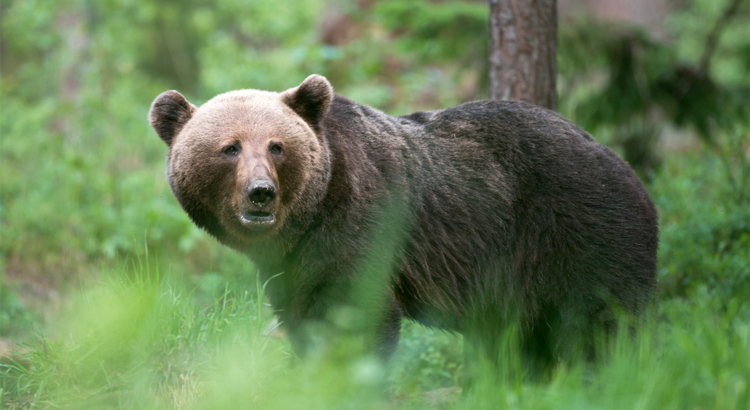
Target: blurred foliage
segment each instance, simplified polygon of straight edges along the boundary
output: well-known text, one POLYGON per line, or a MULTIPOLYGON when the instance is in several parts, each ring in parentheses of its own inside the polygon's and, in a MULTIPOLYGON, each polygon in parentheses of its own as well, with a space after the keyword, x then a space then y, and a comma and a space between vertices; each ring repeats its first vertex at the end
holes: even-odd
POLYGON ((559 70, 561 79, 561 111, 594 135, 602 133, 613 135, 613 142, 621 147, 623 155, 644 177, 648 177, 648 170, 657 168, 662 158, 656 148, 658 139, 665 125, 691 128, 710 148, 719 149, 716 137, 739 132, 746 144, 747 130, 750 126, 750 57, 750 31, 747 22, 750 17, 750 3, 741 0, 713 1, 693 0, 687 8, 671 15, 668 24, 677 37, 667 44, 655 40, 647 32, 636 27, 593 21, 582 18, 570 25, 562 25, 560 32, 559 70), (581 86, 583 82, 589 82, 589 86, 581 86), (568 97, 569 92, 578 96, 568 97))
POLYGON ((470 65, 483 65, 487 52, 489 31, 487 23, 488 19, 488 12, 486 4, 467 2, 446 2, 435 4, 425 0, 417 1, 404 1, 385 0, 375 3, 373 9, 373 19, 398 37, 397 47, 407 54, 414 55, 416 61, 430 60, 437 62, 454 64, 458 62, 470 65))
POLYGON ((0 360, 0 399, 8 409, 45 408, 239 409, 244 408, 281 409, 299 408, 312 409, 604 409, 679 409, 692 408, 745 409, 750 397, 750 326, 735 319, 732 310, 717 316, 708 299, 698 299, 695 304, 669 303, 660 321, 650 320, 636 336, 624 330, 595 364, 576 362, 556 368, 549 383, 525 382, 511 365, 520 353, 510 346, 498 373, 482 372, 475 387, 459 397, 459 389, 434 390, 426 394, 410 390, 416 381, 424 388, 446 386, 451 371, 456 359, 439 351, 455 352, 455 344, 444 338, 428 348, 415 350, 413 327, 406 330, 405 351, 399 354, 390 381, 398 391, 389 395, 383 388, 388 370, 376 359, 351 355, 360 343, 355 336, 337 342, 338 349, 323 357, 291 364, 285 339, 273 334, 270 309, 262 303, 263 286, 258 284, 256 294, 230 288, 200 309, 191 304, 190 294, 167 278, 138 266, 106 274, 99 285, 79 293, 57 327, 63 336, 54 340, 40 337, 17 354, 0 360))
POLYGON ((19 295, 17 281, 11 281, 6 279, 4 273, 0 271, 0 337, 4 337, 15 336, 29 331, 32 326, 38 322, 39 318, 25 306, 19 295))
MULTIPOLYGON (((22 407, 75 389, 110 403, 153 396, 148 383, 159 386, 158 399, 175 401, 150 407, 177 407, 193 393, 228 404, 262 398, 269 407, 283 408, 297 398, 315 398, 320 408, 340 407, 372 397, 373 390, 356 390, 358 373, 366 380, 373 367, 362 362, 349 380, 337 380, 341 367, 296 373, 274 361, 289 354, 287 344, 253 345, 261 336, 258 287, 251 262, 219 245, 193 225, 171 195, 163 176, 167 148, 149 127, 145 116, 154 97, 166 89, 178 89, 198 106, 218 93, 244 87, 278 91, 295 86, 312 72, 326 75, 340 94, 394 114, 446 107, 487 96, 487 4, 481 1, 311 0, 244 1, 228 0, 100 0, 2 0, 0 8, 0 337, 14 336, 42 317, 31 312, 19 293, 19 280, 43 277, 54 286, 74 286, 77 279, 114 266, 125 279, 106 279, 98 294, 72 308, 82 319, 73 339, 28 345, 24 363, 6 368, 5 380, 25 383, 0 388, 22 407), (149 282, 138 274, 150 268, 181 277, 168 284, 149 282), (148 264, 120 270, 148 251, 148 264), (260 388, 248 390, 242 379, 258 381, 260 388), (359 401, 347 389, 366 393, 359 401), (111 330, 123 340, 106 337, 111 330)), ((599 371, 599 382, 584 382, 588 369, 562 369, 547 391, 538 386, 516 385, 481 396, 476 408, 556 408, 559 400, 568 399, 571 407, 616 408, 669 408, 671 397, 686 406, 710 407, 711 388, 733 401, 747 397, 749 382, 731 362, 747 349, 750 283, 750 12, 748 1, 724 0, 683 0, 684 7, 667 18, 670 39, 658 40, 639 27, 599 22, 585 16, 560 22, 558 53, 560 112, 625 157, 646 181, 661 216, 659 283, 662 291, 661 315, 670 323, 657 330, 668 349, 639 350, 643 357, 619 357, 599 371), (618 403, 606 402, 609 396, 633 398, 618 403), (645 400, 627 392, 650 391, 645 400), (660 385, 660 378, 684 384, 660 385)), ((408 323, 391 381, 394 395, 407 398, 429 389, 454 386, 461 373, 460 338, 408 323)))
POLYGON ((463 341, 456 335, 437 329, 425 328, 415 322, 405 320, 404 322, 394 367, 391 374, 391 379, 395 380, 393 392, 398 395, 406 395, 438 388, 444 388, 458 385, 463 373, 463 341))
MULTIPOLYGON (((685 157, 668 160, 660 177, 656 178, 652 186, 653 198, 660 211, 661 218, 660 267, 658 280, 664 297, 669 298, 679 297, 700 298, 709 297, 725 310, 737 300, 742 301, 743 316, 750 319, 750 307, 746 299, 750 292, 750 208, 746 200, 734 200, 736 193, 727 180, 727 173, 720 155, 708 153, 703 155, 690 154, 685 157)), ((744 190, 746 196, 750 190, 744 190)))

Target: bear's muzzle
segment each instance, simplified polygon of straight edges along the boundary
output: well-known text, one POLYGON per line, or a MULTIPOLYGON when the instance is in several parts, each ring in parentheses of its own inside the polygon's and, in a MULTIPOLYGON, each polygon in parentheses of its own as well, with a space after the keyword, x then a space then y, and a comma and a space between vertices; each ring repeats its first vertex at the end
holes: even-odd
POLYGON ((260 225, 271 224, 275 222, 275 217, 271 210, 271 205, 276 197, 277 191, 275 184, 271 180, 263 179, 252 182, 246 189, 248 199, 254 210, 246 210, 241 213, 240 218, 242 223, 248 225, 260 225))

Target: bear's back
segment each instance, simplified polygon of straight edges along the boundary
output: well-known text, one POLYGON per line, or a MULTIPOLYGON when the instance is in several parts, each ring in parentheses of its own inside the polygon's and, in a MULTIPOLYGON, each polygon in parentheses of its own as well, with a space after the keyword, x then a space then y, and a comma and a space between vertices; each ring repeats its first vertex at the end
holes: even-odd
MULTIPOLYGON (((503 295, 502 287, 515 288, 516 296, 530 305, 522 309, 531 314, 546 304, 572 303, 569 298, 596 298, 603 292, 611 293, 615 301, 631 312, 640 310, 654 285, 657 236, 656 212, 640 180, 625 162, 578 127, 551 111, 522 102, 478 101, 443 110, 416 113, 397 119, 422 130, 408 135, 420 159, 412 185, 418 194, 419 214, 406 263, 404 283, 405 293, 439 293, 437 288, 444 289, 437 299, 446 305, 437 307, 442 311, 466 311, 466 305, 484 305, 495 302, 476 299, 478 295, 503 295), (425 283, 437 284, 432 290, 425 283), (425 271, 431 281, 424 281, 425 271), (574 289, 579 295, 568 294, 574 289)), ((430 309, 416 305, 413 310, 417 316, 430 309)))

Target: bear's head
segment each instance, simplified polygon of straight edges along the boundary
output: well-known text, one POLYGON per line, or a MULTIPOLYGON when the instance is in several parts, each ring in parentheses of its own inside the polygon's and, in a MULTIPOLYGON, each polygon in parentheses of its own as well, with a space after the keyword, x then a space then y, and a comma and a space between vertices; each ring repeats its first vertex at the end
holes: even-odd
POLYGON ((219 95, 198 108, 190 103, 177 91, 165 91, 154 100, 149 113, 149 121, 163 141, 170 147, 166 173, 169 184, 177 200, 195 223, 223 242, 236 246, 262 239, 280 230, 291 216, 303 217, 324 197, 330 174, 330 156, 326 141, 321 131, 321 122, 332 102, 333 90, 328 81, 320 75, 311 75, 299 86, 280 93, 252 90, 238 90, 219 95))

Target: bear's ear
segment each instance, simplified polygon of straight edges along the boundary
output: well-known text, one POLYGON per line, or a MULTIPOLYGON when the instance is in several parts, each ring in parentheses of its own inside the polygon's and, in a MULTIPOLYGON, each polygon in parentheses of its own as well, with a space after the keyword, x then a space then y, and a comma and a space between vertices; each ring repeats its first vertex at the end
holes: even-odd
POLYGON ((149 113, 149 120, 151 125, 155 130, 161 139, 170 147, 173 139, 181 130, 192 117, 197 108, 192 104, 187 101, 183 95, 176 91, 170 90, 159 95, 152 104, 149 113))
POLYGON ((293 110, 317 131, 320 122, 327 113, 333 98, 333 89, 327 79, 321 75, 313 74, 308 77, 297 87, 287 90, 281 94, 282 101, 293 110))

